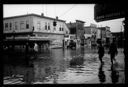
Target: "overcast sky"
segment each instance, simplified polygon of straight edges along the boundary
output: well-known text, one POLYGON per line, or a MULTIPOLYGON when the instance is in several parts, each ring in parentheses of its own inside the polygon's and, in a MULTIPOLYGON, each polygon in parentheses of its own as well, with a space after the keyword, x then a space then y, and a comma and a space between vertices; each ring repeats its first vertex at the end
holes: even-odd
POLYGON ((124 19, 125 18, 116 19, 114 20, 101 22, 97 23, 94 19, 94 4, 4 4, 3 7, 3 16, 6 17, 15 16, 20 15, 33 13, 41 15, 41 13, 44 13, 44 15, 49 17, 56 18, 54 17, 58 16, 60 20, 61 19, 66 21, 66 23, 69 23, 71 20, 71 22, 75 22, 75 20, 81 20, 85 22, 85 26, 89 26, 91 22, 92 23, 96 24, 101 27, 102 25, 102 27, 107 26, 109 26, 111 31, 114 32, 120 32, 121 30, 121 25, 123 30, 122 22, 124 19))

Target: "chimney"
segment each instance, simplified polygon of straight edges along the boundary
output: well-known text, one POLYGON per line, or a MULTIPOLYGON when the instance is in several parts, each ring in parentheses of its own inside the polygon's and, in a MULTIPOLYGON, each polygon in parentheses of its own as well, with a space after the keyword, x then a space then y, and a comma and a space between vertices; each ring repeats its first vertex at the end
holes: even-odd
POLYGON ((42 18, 44 15, 44 13, 41 13, 42 18))
POLYGON ((56 16, 56 20, 58 20, 58 16, 56 16))

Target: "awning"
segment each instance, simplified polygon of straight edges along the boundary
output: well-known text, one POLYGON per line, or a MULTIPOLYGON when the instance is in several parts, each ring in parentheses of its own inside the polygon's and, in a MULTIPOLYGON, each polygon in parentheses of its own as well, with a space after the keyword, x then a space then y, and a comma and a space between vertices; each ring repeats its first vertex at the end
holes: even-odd
POLYGON ((55 40, 55 38, 43 37, 16 37, 14 38, 10 38, 3 40, 6 41, 27 41, 25 40, 32 41, 51 41, 55 40))
POLYGON ((30 37, 29 40, 32 41, 51 41, 55 40, 55 38, 43 37, 30 37))

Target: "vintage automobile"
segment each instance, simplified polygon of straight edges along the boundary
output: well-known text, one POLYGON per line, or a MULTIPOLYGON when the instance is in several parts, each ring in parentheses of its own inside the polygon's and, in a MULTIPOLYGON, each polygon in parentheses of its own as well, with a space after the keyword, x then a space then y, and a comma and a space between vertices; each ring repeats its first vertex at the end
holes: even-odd
POLYGON ((76 50, 76 42, 72 40, 70 40, 70 42, 68 46, 67 47, 67 48, 71 48, 71 49, 75 48, 76 50))

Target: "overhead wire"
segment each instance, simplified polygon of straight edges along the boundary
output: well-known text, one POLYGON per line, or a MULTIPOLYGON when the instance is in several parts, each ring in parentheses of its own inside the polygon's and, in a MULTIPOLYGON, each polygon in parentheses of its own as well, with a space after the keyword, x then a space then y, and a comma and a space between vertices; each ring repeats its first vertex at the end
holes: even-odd
POLYGON ((60 17, 64 16, 64 15, 74 8, 76 5, 77 4, 74 5, 62 14, 58 17, 60 17))

